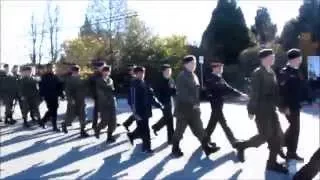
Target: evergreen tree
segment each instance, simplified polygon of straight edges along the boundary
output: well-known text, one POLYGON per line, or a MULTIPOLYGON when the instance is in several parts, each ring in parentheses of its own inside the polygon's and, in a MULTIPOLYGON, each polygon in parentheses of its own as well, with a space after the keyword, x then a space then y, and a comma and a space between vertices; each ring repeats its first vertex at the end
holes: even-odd
POLYGON ((206 30, 204 31, 202 39, 201 46, 209 57, 220 58, 226 64, 234 64, 238 63, 238 57, 241 51, 247 48, 250 44, 250 40, 248 31, 243 14, 240 7, 237 6, 236 0, 219 0, 217 6, 214 10, 212 14, 211 20, 206 30))
POLYGON ((84 24, 81 26, 80 31, 80 37, 90 36, 95 34, 93 29, 92 26, 92 25, 87 15, 86 14, 84 24))
POLYGON ((268 9, 264 7, 258 9, 256 15, 255 19, 255 23, 251 28, 252 32, 254 33, 260 44, 264 44, 266 43, 274 40, 276 35, 277 30, 277 26, 276 25, 272 23, 268 9))

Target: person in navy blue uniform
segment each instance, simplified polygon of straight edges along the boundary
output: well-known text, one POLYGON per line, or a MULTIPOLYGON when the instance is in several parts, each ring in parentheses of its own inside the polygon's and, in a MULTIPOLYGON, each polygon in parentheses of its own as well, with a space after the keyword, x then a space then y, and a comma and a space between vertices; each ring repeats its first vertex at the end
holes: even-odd
POLYGON ((229 95, 241 96, 242 97, 248 99, 248 96, 238 90, 233 88, 226 82, 222 76, 224 64, 218 60, 215 60, 211 65, 212 69, 212 73, 209 76, 206 81, 206 87, 209 95, 211 107, 212 110, 210 119, 206 129, 207 136, 211 136, 218 122, 219 122, 229 141, 232 146, 233 147, 238 140, 235 138, 233 133, 227 123, 223 113, 224 96, 229 95))
POLYGON ((48 109, 44 116, 40 122, 40 126, 45 127, 45 123, 50 119, 51 119, 53 128, 53 131, 59 132, 60 130, 57 126, 57 112, 59 104, 58 100, 60 96, 63 100, 64 99, 63 90, 63 84, 60 79, 56 74, 55 76, 55 66, 52 64, 47 64, 47 72, 41 78, 41 80, 39 84, 40 95, 44 100, 46 102, 47 108, 48 109))
POLYGON ((157 135, 157 132, 165 126, 167 126, 167 136, 168 144, 171 144, 172 137, 174 132, 173 122, 172 107, 172 98, 175 94, 176 92, 174 80, 171 78, 172 70, 170 65, 169 64, 165 64, 161 66, 162 74, 162 75, 157 84, 155 89, 155 93, 160 102, 164 105, 163 113, 163 117, 156 123, 152 126, 155 135, 157 135))
POLYGON ((130 105, 133 111, 137 124, 137 128, 132 132, 127 134, 129 138, 131 144, 133 144, 133 141, 138 138, 141 138, 143 142, 142 152, 149 153, 153 153, 151 146, 150 135, 149 122, 149 118, 152 117, 152 107, 153 105, 159 108, 163 108, 159 101, 155 97, 152 89, 148 86, 144 80, 145 72, 145 68, 140 66, 139 66, 134 69, 134 73, 136 74, 136 78, 131 84, 131 92, 130 99, 131 97, 130 105))
POLYGON ((299 49, 292 49, 287 52, 288 60, 288 64, 280 71, 279 76, 280 95, 282 100, 281 103, 281 108, 284 112, 289 123, 289 128, 285 131, 284 144, 287 148, 287 159, 294 159, 299 161, 303 161, 303 158, 297 155, 297 150, 298 142, 300 131, 300 114, 301 104, 300 106, 301 101, 305 99, 305 94, 308 94, 305 81, 303 79, 302 74, 299 69, 302 62, 301 53, 299 49))
MULTIPOLYGON (((135 80, 134 68, 137 66, 134 65, 129 65, 128 68, 128 73, 125 80, 125 85, 129 95, 128 94, 128 98, 127 98, 129 106, 130 106, 130 103, 131 99, 129 98, 130 94, 130 88, 131 82, 135 80)), ((129 130, 129 128, 135 120, 134 116, 135 115, 131 114, 126 121, 122 124, 125 128, 128 132, 129 130)))

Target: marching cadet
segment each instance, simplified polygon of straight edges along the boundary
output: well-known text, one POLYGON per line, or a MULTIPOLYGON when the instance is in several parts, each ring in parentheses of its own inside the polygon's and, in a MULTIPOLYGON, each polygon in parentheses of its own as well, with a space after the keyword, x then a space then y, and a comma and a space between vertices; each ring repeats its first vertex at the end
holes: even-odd
POLYGON ((65 79, 65 89, 67 101, 67 105, 69 108, 69 110, 67 110, 66 115, 65 121, 62 125, 62 129, 64 133, 68 133, 67 126, 67 125, 71 124, 72 120, 78 117, 80 124, 80 136, 84 138, 89 137, 89 136, 85 130, 86 123, 85 122, 85 102, 86 92, 85 81, 80 78, 80 67, 77 65, 75 65, 70 68, 71 76, 65 79))
POLYGON ((155 93, 162 105, 164 105, 163 113, 163 117, 155 124, 152 127, 152 128, 156 136, 158 134, 156 133, 166 125, 167 127, 167 136, 168 144, 171 144, 172 138, 174 131, 173 123, 172 106, 172 97, 175 95, 176 91, 174 82, 172 78, 171 79, 172 70, 170 65, 168 64, 164 64, 161 68, 162 74, 161 78, 159 80, 157 85, 155 89, 155 93))
POLYGON ((249 117, 251 120, 255 115, 255 120, 258 130, 258 134, 254 136, 249 140, 237 143, 236 147, 238 151, 238 157, 241 162, 245 162, 244 152, 246 148, 253 147, 258 147, 266 142, 268 143, 269 153, 269 160, 268 158, 266 169, 269 170, 287 174, 289 170, 284 166, 277 162, 277 156, 280 152, 281 140, 281 133, 282 133, 277 114, 276 107, 279 106, 279 90, 275 74, 271 67, 274 63, 274 54, 272 49, 264 49, 259 52, 259 57, 261 61, 261 66, 254 71, 252 75, 252 79, 250 99, 248 105, 247 105, 249 117))
MULTIPOLYGON (((128 92, 128 94, 129 94, 131 82, 135 79, 134 68, 137 66, 133 65, 129 65, 128 68, 128 73, 126 77, 127 77, 125 81, 126 88, 128 92)), ((131 114, 126 121, 122 124, 125 128, 128 132, 131 125, 135 120, 134 116, 135 115, 131 114)), ((130 104, 131 98, 130 100, 129 95, 127 98, 129 106, 130 106, 131 102, 130 104)))
POLYGON ((116 125, 116 99, 114 95, 114 90, 115 90, 113 81, 110 77, 111 71, 111 67, 109 66, 103 66, 101 69, 101 76, 97 79, 96 80, 96 91, 97 98, 98 110, 101 114, 101 120, 100 122, 94 130, 95 130, 95 135, 98 139, 100 135, 100 131, 106 127, 107 126, 108 127, 107 132, 107 143, 111 143, 115 142, 115 137, 114 139, 113 132, 115 131, 116 125))
POLYGON ((219 148, 214 146, 209 146, 210 138, 206 133, 203 127, 200 115, 200 84, 198 78, 194 72, 196 68, 196 59, 194 55, 189 55, 184 57, 183 61, 184 69, 178 76, 176 80, 176 92, 177 90, 176 99, 175 113, 176 117, 176 128, 172 140, 172 155, 176 157, 180 157, 184 155, 179 146, 180 140, 181 140, 187 126, 189 126, 193 133, 201 143, 203 150, 207 156, 219 150, 219 148))
POLYGON ((279 76, 280 94, 282 98, 282 102, 281 105, 284 110, 287 119, 289 123, 289 127, 285 133, 284 143, 287 148, 287 159, 294 159, 300 161, 304 159, 297 155, 296 151, 297 151, 298 142, 300 131, 300 110, 301 106, 300 103, 304 94, 308 92, 304 92, 304 84, 301 73, 299 70, 299 68, 302 62, 301 53, 299 49, 292 49, 287 52, 288 62, 287 66, 283 68, 280 72, 279 76))
MULTIPOLYGON (((17 88, 21 87, 20 86, 20 82, 22 77, 21 76, 19 73, 19 70, 21 70, 19 66, 18 65, 14 65, 11 70, 12 75, 15 80, 16 80, 17 84, 17 88)), ((16 94, 18 95, 14 98, 13 107, 13 111, 12 111, 13 113, 17 104, 18 104, 21 111, 22 113, 22 101, 20 95, 19 97, 19 93, 16 94)))
POLYGON ((2 108, 4 104, 4 91, 5 89, 4 80, 6 76, 6 73, 1 67, 0 72, 0 122, 4 121, 2 119, 2 108))
POLYGON ((17 81, 13 76, 9 74, 9 66, 10 65, 6 64, 4 66, 5 75, 4 73, 3 80, 3 85, 4 83, 3 92, 3 101, 5 105, 5 124, 15 124, 16 122, 13 118, 13 111, 14 103, 13 105, 14 100, 18 95, 18 85, 17 81))
POLYGON ((294 175, 293 180, 311 180, 316 176, 319 171, 320 173, 320 147, 313 155, 308 163, 304 166, 294 175))
POLYGON ((96 81, 100 76, 101 78, 101 73, 100 71, 101 67, 105 65, 105 63, 103 62, 97 62, 92 64, 92 69, 93 67, 94 72, 88 79, 88 83, 90 95, 94 101, 93 115, 92 126, 93 129, 97 129, 96 128, 98 121, 98 107, 96 91, 96 81))
POLYGON ((60 129, 58 129, 57 124, 57 112, 59 104, 58 101, 59 97, 63 98, 64 99, 62 83, 61 81, 55 73, 55 66, 52 64, 47 64, 46 69, 47 67, 47 71, 41 78, 41 80, 39 84, 40 94, 40 95, 44 100, 46 102, 47 108, 48 109, 44 116, 40 122, 40 126, 41 126, 45 128, 46 121, 47 122, 50 118, 52 123, 53 129, 53 131, 60 132, 60 129))
POLYGON ((38 85, 38 81, 31 76, 32 72, 32 68, 30 66, 26 66, 21 68, 22 77, 20 81, 19 96, 21 100, 21 107, 22 115, 24 122, 23 126, 27 128, 30 127, 30 126, 28 122, 28 116, 27 116, 29 112, 33 119, 35 119, 39 124, 40 120, 40 114, 39 109, 40 101, 40 97, 38 85))
POLYGON ((238 140, 235 138, 233 133, 227 123, 223 113, 224 96, 227 95, 233 95, 240 96, 244 98, 248 99, 247 95, 233 88, 226 82, 222 76, 224 64, 218 60, 215 60, 215 62, 211 63, 212 71, 206 82, 206 86, 210 97, 210 102, 212 111, 211 112, 211 116, 208 124, 206 130, 207 135, 210 136, 213 132, 218 122, 219 122, 229 141, 233 148, 234 146, 238 140))
POLYGON ((153 150, 151 148, 150 131, 149 126, 149 118, 152 117, 152 107, 153 105, 159 108, 163 109, 163 106, 159 102, 154 95, 153 90, 148 86, 144 80, 145 74, 145 68, 140 66, 139 66, 134 69, 135 76, 136 74, 136 80, 132 81, 131 88, 131 95, 128 97, 131 98, 130 104, 134 114, 137 124, 136 129, 132 132, 127 134, 131 144, 133 144, 133 141, 138 138, 141 138, 143 142, 142 148, 142 152, 147 153, 153 153, 153 150))

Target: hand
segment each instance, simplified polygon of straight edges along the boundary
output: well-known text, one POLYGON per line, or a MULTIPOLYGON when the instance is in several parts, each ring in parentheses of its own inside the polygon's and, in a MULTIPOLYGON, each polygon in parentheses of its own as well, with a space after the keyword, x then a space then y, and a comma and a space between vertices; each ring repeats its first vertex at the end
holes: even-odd
POLYGON ((248 116, 251 121, 254 117, 254 114, 249 114, 248 116))
POLYGON ((135 114, 134 115, 135 119, 138 120, 142 120, 142 119, 139 115, 135 114))
POLYGON ((284 111, 285 116, 286 115, 290 115, 290 109, 289 108, 285 108, 284 111))
POLYGON ((248 95, 243 93, 242 95, 241 93, 240 100, 244 101, 248 101, 249 100, 249 96, 248 95))
POLYGON ((26 99, 22 96, 21 97, 20 99, 22 100, 22 101, 26 99))

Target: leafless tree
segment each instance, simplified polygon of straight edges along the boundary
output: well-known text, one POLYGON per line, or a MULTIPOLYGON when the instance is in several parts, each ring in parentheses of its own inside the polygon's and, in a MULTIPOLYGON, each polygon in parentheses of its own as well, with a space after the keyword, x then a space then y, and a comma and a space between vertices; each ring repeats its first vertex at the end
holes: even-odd
POLYGON ((32 51, 30 55, 31 60, 32 64, 36 64, 36 46, 38 34, 37 33, 37 25, 35 21, 35 19, 34 12, 31 17, 31 32, 30 32, 32 39, 32 51))
POLYGON ((52 0, 48 0, 47 5, 48 30, 50 43, 50 52, 51 62, 56 62, 57 60, 58 55, 59 51, 58 44, 59 23, 59 7, 56 5, 52 11, 52 0))

